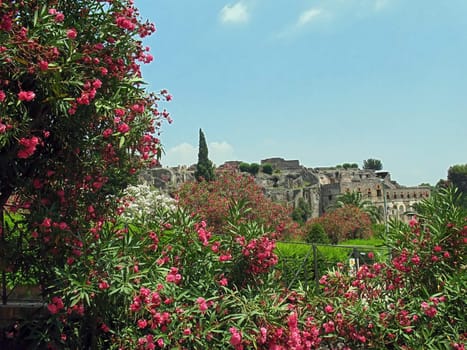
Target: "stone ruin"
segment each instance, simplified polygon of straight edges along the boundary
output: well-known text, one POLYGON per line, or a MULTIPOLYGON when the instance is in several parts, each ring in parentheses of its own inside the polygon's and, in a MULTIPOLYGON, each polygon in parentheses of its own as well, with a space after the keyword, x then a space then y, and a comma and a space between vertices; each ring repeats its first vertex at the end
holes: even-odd
MULTIPOLYGON (((309 168, 302 166, 298 160, 286 160, 282 158, 276 157, 261 160, 261 165, 270 164, 273 168, 273 174, 259 172, 255 177, 256 181, 264 190, 265 195, 273 200, 291 208, 295 207, 301 198, 312 208, 312 217, 318 217, 328 210, 335 202, 337 197, 343 193, 356 191, 362 193, 362 197, 371 201, 382 213, 386 212, 388 218, 397 217, 407 221, 406 212, 410 211, 417 202, 430 196, 430 187, 405 187, 392 180, 389 173, 356 168, 346 169, 333 167, 321 168, 309 168)), ((139 181, 153 186, 169 194, 178 188, 182 183, 195 180, 194 174, 195 167, 177 166, 179 167, 160 167, 147 170, 140 175, 139 181)), ((229 161, 220 166, 219 169, 238 171, 239 161, 229 161)))

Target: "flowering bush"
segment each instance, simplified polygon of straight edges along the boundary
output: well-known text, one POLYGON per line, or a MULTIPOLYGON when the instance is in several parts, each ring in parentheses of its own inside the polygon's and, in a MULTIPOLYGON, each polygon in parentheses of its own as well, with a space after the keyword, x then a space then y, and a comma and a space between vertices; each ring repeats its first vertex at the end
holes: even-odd
POLYGON ((193 348, 205 348, 211 346, 221 348, 232 339, 238 339, 239 332, 245 332, 241 341, 251 342, 252 337, 256 337, 256 317, 245 312, 244 307, 260 312, 266 319, 268 310, 262 310, 262 301, 272 304, 277 297, 271 272, 278 259, 273 252, 275 245, 269 234, 253 222, 235 222, 242 215, 243 207, 239 205, 231 210, 229 221, 232 231, 218 236, 208 231, 205 223, 196 219, 182 210, 168 211, 159 217, 110 222, 104 223, 98 230, 90 229, 96 237, 95 242, 82 248, 83 253, 67 260, 66 266, 55 268, 55 285, 50 286, 48 306, 49 317, 44 324, 38 320, 27 326, 23 325, 18 340, 33 339, 21 344, 27 346, 58 348, 99 348, 147 349, 168 347, 193 348), (265 292, 271 300, 261 301, 265 292), (236 327, 240 330, 233 335, 230 330, 236 327))
POLYGON ((227 219, 229 216, 229 208, 233 202, 240 202, 244 201, 249 209, 245 214, 245 220, 251 220, 256 221, 263 225, 269 230, 284 234, 295 235, 298 230, 298 224, 294 223, 290 216, 290 211, 281 205, 273 202, 265 196, 261 187, 257 185, 253 177, 243 174, 230 171, 223 171, 218 173, 215 180, 207 182, 190 182, 184 183, 176 193, 181 206, 205 219, 210 230, 217 233, 225 232, 229 230, 227 219))
POLYGON ((342 342, 349 346, 365 348, 425 349, 463 349, 467 337, 465 312, 466 302, 462 295, 467 286, 465 263, 467 237, 466 214, 456 204, 455 193, 451 190, 443 190, 431 198, 422 202, 418 207, 418 218, 411 221, 410 226, 399 222, 393 224, 387 239, 392 258, 388 263, 378 263, 360 268, 354 277, 341 268, 322 277, 320 281, 323 287, 324 297, 319 304, 326 308, 324 317, 326 338, 342 342))
POLYGON ((172 212, 176 210, 177 202, 172 198, 153 188, 146 184, 140 184, 136 185, 130 185, 125 190, 123 200, 124 209, 122 213, 124 218, 132 222, 136 218, 144 221, 146 217, 154 221, 154 218, 162 218, 168 211, 172 212))
MULTIPOLYGON (((118 194, 134 179, 134 175, 141 167, 157 163, 160 152, 160 144, 157 135, 162 121, 170 118, 166 111, 159 110, 158 104, 161 99, 170 101, 171 97, 165 89, 158 94, 148 94, 142 85, 140 64, 150 62, 152 57, 140 39, 156 31, 154 25, 140 20, 138 12, 131 0, 82 0, 78 1, 26 0, 24 1, 0 1, 0 215, 6 210, 22 212, 22 226, 12 224, 17 232, 8 235, 8 226, 0 230, 13 247, 21 247, 20 257, 42 269, 41 282, 45 288, 50 281, 50 266, 58 266, 83 254, 96 238, 98 229, 89 234, 89 228, 102 226, 107 214, 118 205, 111 195, 118 194)), ((7 260, 2 258, 6 271, 15 271, 23 264, 7 260)))
POLYGON ((317 224, 322 225, 332 244, 336 244, 344 240, 360 238, 368 238, 372 236, 372 223, 370 218, 367 214, 357 207, 352 205, 345 205, 345 206, 338 208, 326 213, 320 217, 309 220, 305 226, 305 232, 310 232, 313 226, 317 224))

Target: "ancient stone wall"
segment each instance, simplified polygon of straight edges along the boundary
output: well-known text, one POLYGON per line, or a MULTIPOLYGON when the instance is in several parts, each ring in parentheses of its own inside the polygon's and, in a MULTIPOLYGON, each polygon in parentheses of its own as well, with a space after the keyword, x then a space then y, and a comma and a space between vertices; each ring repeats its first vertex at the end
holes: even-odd
POLYGON ((349 169, 345 170, 339 169, 326 169, 319 172, 320 182, 323 183, 321 187, 321 207, 323 212, 333 205, 340 194, 352 192, 358 192, 362 194, 362 198, 369 200, 375 205, 382 214, 386 211, 388 219, 397 218, 407 221, 411 216, 405 214, 413 209, 413 205, 421 200, 430 196, 430 187, 405 187, 400 185, 396 182, 391 180, 390 174, 386 172, 376 172, 372 170, 349 169))
POLYGON ((271 164, 272 165, 274 169, 283 170, 289 170, 300 169, 300 164, 298 160, 284 160, 283 158, 275 157, 274 158, 270 158, 262 160, 261 161, 261 165, 267 164, 271 164))
MULTIPOLYGON (((372 170, 332 168, 306 168, 300 165, 299 160, 285 160, 281 158, 270 158, 261 160, 261 164, 271 164, 274 168, 274 173, 270 175, 261 172, 255 177, 256 181, 264 190, 265 195, 273 200, 291 208, 296 206, 301 197, 312 207, 312 217, 317 217, 327 211, 335 202, 339 195, 348 192, 361 192, 363 198, 371 201, 383 214, 386 209, 388 219, 397 217, 407 221, 409 217, 403 214, 411 210, 414 204, 430 196, 430 187, 405 187, 392 180, 388 172, 376 172, 372 170)), ((172 168, 159 168, 149 169, 140 175, 140 181, 156 187, 167 193, 171 193, 184 182, 194 180, 194 171, 193 167, 180 166, 172 168)), ((239 161, 225 163, 219 170, 237 171, 239 161)))

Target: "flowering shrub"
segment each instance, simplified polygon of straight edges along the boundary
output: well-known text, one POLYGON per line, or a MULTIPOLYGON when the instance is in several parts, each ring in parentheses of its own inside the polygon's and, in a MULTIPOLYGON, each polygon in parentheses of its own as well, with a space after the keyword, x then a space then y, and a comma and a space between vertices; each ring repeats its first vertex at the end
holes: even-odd
POLYGON ((359 238, 368 238, 372 236, 372 223, 370 218, 367 214, 357 207, 352 205, 345 205, 345 206, 338 208, 326 213, 320 217, 309 220, 305 226, 305 232, 310 232, 315 224, 319 224, 323 227, 331 242, 331 243, 336 244, 345 240, 359 238))
POLYGON ((388 239, 392 259, 387 263, 378 263, 360 268, 355 276, 350 275, 340 268, 322 277, 320 281, 323 287, 324 297, 320 303, 325 309, 325 332, 327 338, 342 342, 349 346, 365 348, 428 349, 463 349, 467 337, 465 312, 466 302, 462 295, 467 286, 464 258, 466 254, 467 233, 466 214, 456 204, 455 193, 451 190, 443 190, 431 198, 422 202, 418 207, 419 218, 411 221, 409 226, 399 222, 392 225, 388 239))
MULTIPOLYGON (((156 31, 154 25, 140 20, 138 12, 131 0, 82 0, 78 1, 26 0, 24 1, 0 1, 0 215, 6 210, 23 213, 21 226, 13 224, 17 232, 10 234, 0 226, 5 239, 13 247, 21 247, 18 256, 36 266, 41 272, 41 282, 45 288, 52 277, 49 266, 59 266, 82 255, 98 236, 97 230, 106 221, 106 215, 118 205, 111 195, 118 194, 134 179, 134 175, 141 167, 157 163, 160 152, 160 144, 157 135, 162 121, 170 118, 167 112, 158 108, 160 100, 170 100, 171 96, 164 89, 158 94, 148 94, 142 85, 140 64, 150 62, 153 58, 140 39, 156 31)), ((6 271, 14 271, 26 263, 1 258, 6 271)))
MULTIPOLYGON (((206 224, 181 210, 168 211, 154 219, 137 217, 133 220, 109 222, 90 232, 96 236, 95 242, 82 248, 83 253, 70 258, 64 266, 55 268, 56 281, 49 289, 48 318, 44 324, 38 320, 27 326, 23 325, 18 340, 33 338, 34 342, 22 343, 29 346, 57 348, 100 348, 146 349, 167 347, 202 348, 228 343, 231 337, 230 328, 243 326, 237 332, 245 332, 240 345, 256 336, 255 317, 245 314, 242 308, 260 309, 265 319, 268 310, 263 310, 258 296, 251 298, 261 290, 266 290, 271 306, 277 297, 271 272, 278 259, 273 252, 274 242, 261 227, 253 222, 236 222, 245 208, 239 205, 231 209, 229 223, 232 229, 228 234, 216 235, 208 231, 206 224)), ((232 343, 238 338, 239 333, 234 333, 232 343)))
POLYGON ((289 210, 279 204, 273 202, 265 196, 261 187, 257 185, 253 177, 243 174, 230 171, 224 171, 218 173, 215 180, 208 182, 190 182, 184 183, 176 193, 181 206, 205 219, 210 230, 217 233, 225 232, 229 230, 227 219, 229 216, 229 209, 232 203, 244 201, 249 209, 245 214, 245 220, 251 220, 256 221, 263 225, 269 230, 284 234, 295 235, 298 230, 298 224, 294 223, 290 216, 289 210))
POLYGON ((163 217, 168 211, 172 212, 176 210, 176 206, 177 204, 175 200, 146 184, 139 184, 137 185, 131 185, 126 188, 124 192, 123 203, 124 207, 123 214, 122 212, 124 218, 130 221, 137 219, 143 220, 150 217, 152 221, 155 218, 163 217))

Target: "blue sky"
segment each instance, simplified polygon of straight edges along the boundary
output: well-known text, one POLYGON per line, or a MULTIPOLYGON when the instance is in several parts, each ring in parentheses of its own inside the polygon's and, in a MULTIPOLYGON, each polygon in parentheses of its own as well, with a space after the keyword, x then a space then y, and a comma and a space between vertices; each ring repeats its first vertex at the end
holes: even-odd
POLYGON ((154 62, 143 67, 143 77, 154 91, 166 87, 174 96, 173 101, 166 105, 174 120, 173 124, 164 126, 161 138, 166 153, 162 160, 162 165, 194 164, 197 160, 199 127, 203 129, 209 145, 209 156, 218 166, 229 159, 256 162, 272 156, 298 160, 307 167, 330 166, 347 162, 362 164, 364 159, 377 158, 399 183, 409 186, 427 182, 434 184, 441 178, 446 178, 449 165, 467 163, 467 0, 401 0, 205 0, 135 0, 142 17, 155 22, 158 32, 145 41, 155 58, 154 62))

